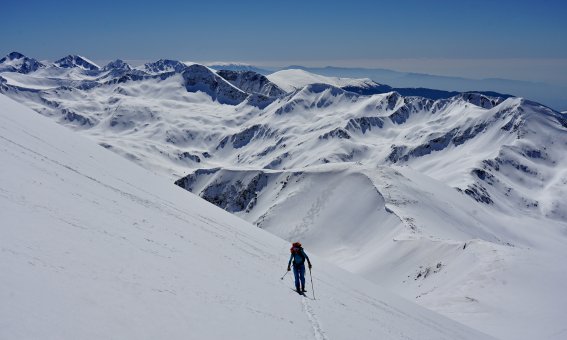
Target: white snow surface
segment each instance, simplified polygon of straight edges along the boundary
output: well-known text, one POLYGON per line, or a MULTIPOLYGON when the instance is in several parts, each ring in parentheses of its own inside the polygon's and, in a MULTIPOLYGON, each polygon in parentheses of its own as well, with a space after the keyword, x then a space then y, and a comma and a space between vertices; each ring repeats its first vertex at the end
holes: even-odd
POLYGON ((133 161, 173 182, 188 174, 179 184, 250 222, 288 241, 302 240, 316 254, 424 306, 501 339, 561 339, 565 337, 566 301, 563 284, 566 280, 567 238, 567 160, 564 155, 567 144, 567 120, 565 115, 523 98, 495 98, 477 94, 462 94, 449 99, 433 100, 390 93, 364 96, 342 90, 333 79, 321 79, 279 97, 269 98, 242 90, 257 88, 255 83, 232 85, 207 67, 196 65, 149 74, 136 70, 115 73, 103 71, 89 72, 79 69, 42 68, 29 74, 0 73, 0 92, 77 131, 110 150, 133 161))
POLYGON ((266 176, 266 184, 254 200, 254 208, 235 213, 252 221, 263 229, 290 240, 305 240, 314 252, 328 260, 389 288, 431 309, 498 337, 512 339, 529 339, 540 338, 559 339, 563 337, 566 295, 561 292, 567 275, 563 263, 567 261, 565 224, 522 215, 514 216, 503 214, 471 200, 457 191, 408 167, 371 167, 353 164, 328 164, 295 170, 253 170, 223 169, 214 173, 198 175, 191 185, 192 191, 207 197, 214 188, 221 192, 222 187, 239 186, 234 182, 241 181, 245 189, 258 176, 266 176))
POLYGON ((324 76, 312 73, 299 69, 288 69, 275 72, 267 76, 268 79, 284 90, 290 92, 304 87, 307 85, 320 83, 332 85, 338 87, 354 86, 361 87, 377 86, 377 83, 368 78, 357 79, 351 78, 332 77, 324 76))
POLYGON ((0 211, 2 218, 0 229, 0 301, 0 339, 359 339, 484 339, 489 337, 392 294, 311 254, 315 291, 311 285, 307 297, 302 297, 290 290, 289 275, 281 281, 288 257, 288 243, 204 201, 158 176, 106 150, 5 97, 0 95, 0 211))

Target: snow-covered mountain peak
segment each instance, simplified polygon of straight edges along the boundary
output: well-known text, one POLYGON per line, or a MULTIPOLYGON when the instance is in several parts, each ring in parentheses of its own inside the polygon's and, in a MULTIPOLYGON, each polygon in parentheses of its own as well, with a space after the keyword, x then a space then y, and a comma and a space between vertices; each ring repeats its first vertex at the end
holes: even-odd
POLYGON ((466 92, 457 96, 465 101, 477 106, 487 109, 493 108, 495 106, 503 102, 505 98, 497 97, 492 97, 482 94, 471 92, 466 92))
POLYGON ((21 53, 17 52, 18 51, 14 51, 10 53, 5 57, 1 59, 0 58, 0 62, 4 62, 7 60, 12 60, 26 58, 26 56, 21 53))
POLYGON ((143 68, 146 72, 155 74, 167 72, 174 72, 179 73, 183 71, 187 68, 187 65, 177 60, 165 59, 161 59, 150 63, 146 63, 143 68))
POLYGON ((236 105, 244 101, 249 96, 250 95, 231 84, 208 67, 198 64, 194 64, 186 67, 182 74, 185 88, 190 92, 195 92, 199 91, 207 94, 214 100, 222 104, 236 105))
POLYGON ((253 71, 242 71, 220 70, 216 73, 225 79, 235 86, 244 91, 250 93, 254 93, 270 97, 278 97, 283 96, 286 92, 273 83, 263 75, 253 71))
POLYGON ((45 65, 34 59, 26 56, 21 53, 17 52, 11 52, 6 56, 0 59, 0 72, 15 72, 19 73, 26 74, 33 72, 41 68, 45 67, 45 65))
POLYGON ((132 69, 132 67, 127 63, 120 59, 116 59, 116 60, 110 62, 102 68, 103 71, 118 70, 124 70, 128 71, 132 69))
POLYGON ((287 69, 285 70, 275 72, 267 76, 268 79, 287 92, 291 92, 310 84, 322 83, 331 85, 342 88, 345 87, 360 87, 364 88, 381 86, 379 84, 367 78, 359 79, 333 77, 329 77, 311 73, 301 69, 287 69))
POLYGON ((69 55, 54 62, 54 65, 61 68, 80 68, 84 70, 91 71, 96 71, 101 70, 99 66, 90 60, 84 57, 77 55, 69 55))

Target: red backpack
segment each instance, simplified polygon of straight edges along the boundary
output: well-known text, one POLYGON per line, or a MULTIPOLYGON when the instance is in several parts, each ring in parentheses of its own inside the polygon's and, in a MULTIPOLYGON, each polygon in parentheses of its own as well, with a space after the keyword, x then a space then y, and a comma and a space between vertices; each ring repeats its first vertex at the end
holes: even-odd
POLYGON ((300 242, 295 242, 294 244, 293 242, 291 249, 290 247, 290 252, 293 254, 301 254, 302 246, 300 242))
POLYGON ((294 262, 295 263, 299 264, 303 264, 305 260, 305 258, 303 254, 303 251, 302 246, 300 242, 295 242, 290 249, 291 254, 293 254, 294 262))

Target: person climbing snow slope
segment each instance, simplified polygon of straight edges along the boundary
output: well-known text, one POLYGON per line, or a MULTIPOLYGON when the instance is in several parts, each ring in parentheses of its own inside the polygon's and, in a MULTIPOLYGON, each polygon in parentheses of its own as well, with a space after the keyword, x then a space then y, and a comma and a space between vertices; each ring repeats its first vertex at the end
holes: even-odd
POLYGON ((287 270, 290 271, 292 262, 293 260, 293 270, 295 279, 295 283, 296 291, 301 294, 306 291, 305 288, 305 261, 306 259, 310 270, 313 267, 308 257, 304 251, 300 242, 295 242, 290 249, 291 255, 288 264, 287 270))

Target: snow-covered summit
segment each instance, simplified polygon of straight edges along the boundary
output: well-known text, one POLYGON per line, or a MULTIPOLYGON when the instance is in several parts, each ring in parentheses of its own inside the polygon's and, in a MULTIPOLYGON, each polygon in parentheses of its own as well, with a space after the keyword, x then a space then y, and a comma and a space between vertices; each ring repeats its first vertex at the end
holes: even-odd
POLYGON ((231 84, 212 70, 205 66, 197 64, 190 65, 192 66, 187 66, 182 75, 184 80, 187 91, 194 92, 200 91, 209 95, 212 99, 217 101, 222 104, 226 104, 235 105, 241 103, 250 95, 231 84))
POLYGON ((271 97, 279 97, 287 93, 263 75, 253 71, 241 71, 223 70, 225 69, 217 71, 217 74, 225 79, 235 86, 244 91, 250 93, 255 93, 271 97))
POLYGON ((101 70, 99 66, 90 60, 84 57, 77 55, 69 55, 54 62, 54 65, 61 68, 80 68, 84 70, 92 71, 96 71, 101 70))
POLYGON ((132 67, 127 63, 120 59, 116 59, 116 60, 110 62, 102 68, 103 71, 118 70, 123 70, 128 71, 132 69, 132 67))
POLYGON ((149 73, 155 74, 167 72, 175 72, 179 73, 183 71, 187 68, 186 64, 176 60, 165 59, 161 59, 154 62, 144 64, 143 70, 149 73))
POLYGON ((381 85, 367 78, 359 79, 348 78, 330 77, 320 75, 312 73, 299 69, 288 69, 286 70, 278 71, 268 75, 267 78, 274 83, 287 92, 290 92, 310 84, 320 83, 332 85, 338 87, 346 87, 367 88, 380 86, 381 85))
POLYGON ((0 59, 0 72, 14 72, 21 73, 25 74, 33 72, 41 68, 45 67, 45 65, 34 59, 26 56, 18 52, 11 52, 6 56, 0 59))

